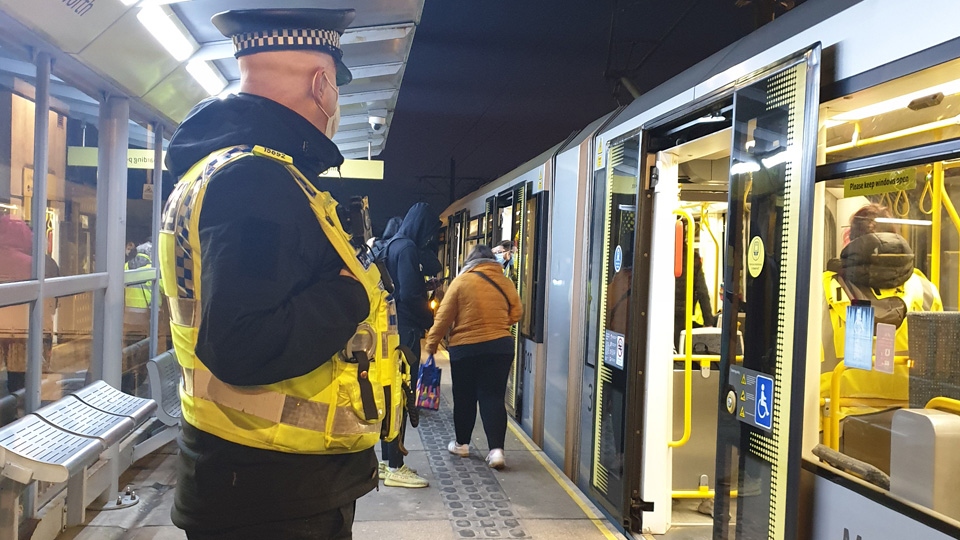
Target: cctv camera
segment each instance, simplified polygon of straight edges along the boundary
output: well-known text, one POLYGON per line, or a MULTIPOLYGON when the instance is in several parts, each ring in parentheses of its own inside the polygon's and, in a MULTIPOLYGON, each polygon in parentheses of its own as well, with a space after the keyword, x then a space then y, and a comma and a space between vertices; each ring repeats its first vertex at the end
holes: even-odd
POLYGON ((368 121, 371 127, 375 131, 382 131, 386 123, 386 118, 382 116, 374 116, 372 115, 368 117, 368 121))

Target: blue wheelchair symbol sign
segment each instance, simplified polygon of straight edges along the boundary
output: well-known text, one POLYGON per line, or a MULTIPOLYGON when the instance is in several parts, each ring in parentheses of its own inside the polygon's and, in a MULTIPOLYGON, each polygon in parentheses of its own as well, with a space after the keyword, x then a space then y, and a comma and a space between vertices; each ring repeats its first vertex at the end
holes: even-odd
POLYGON ((622 247, 618 245, 615 250, 613 262, 615 274, 621 270, 623 261, 623 252, 622 247))
POLYGON ((758 426, 767 430, 772 429, 773 390, 773 380, 769 377, 758 375, 756 381, 755 421, 758 426))

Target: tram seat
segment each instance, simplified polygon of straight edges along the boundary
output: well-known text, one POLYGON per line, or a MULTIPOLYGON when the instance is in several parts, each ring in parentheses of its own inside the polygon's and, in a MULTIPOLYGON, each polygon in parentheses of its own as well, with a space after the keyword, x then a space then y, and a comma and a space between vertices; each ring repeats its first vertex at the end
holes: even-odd
MULTIPOLYGON (((722 329, 715 327, 692 328, 692 342, 693 354, 698 355, 719 355, 722 341, 722 329)), ((685 348, 686 330, 681 330, 679 340, 677 344, 677 349, 678 354, 684 354, 685 348)), ((743 340, 742 333, 737 331, 738 338, 736 355, 743 355, 743 340)))
POLYGON ((892 424, 890 488, 891 494, 901 497, 955 519, 960 519, 960 492, 957 488, 960 483, 960 462, 956 458, 956 449, 960 447, 960 415, 939 410, 927 409, 902 409, 894 412, 892 424))
POLYGON ((67 526, 78 525, 84 521, 88 480, 87 469, 99 459, 104 451, 120 443, 149 418, 157 406, 154 401, 125 394, 102 381, 97 381, 7 425, 0 429, 0 451, 3 465, 0 495, 0 540, 17 539, 21 511, 20 494, 33 481, 56 483, 67 482, 66 522, 67 526))

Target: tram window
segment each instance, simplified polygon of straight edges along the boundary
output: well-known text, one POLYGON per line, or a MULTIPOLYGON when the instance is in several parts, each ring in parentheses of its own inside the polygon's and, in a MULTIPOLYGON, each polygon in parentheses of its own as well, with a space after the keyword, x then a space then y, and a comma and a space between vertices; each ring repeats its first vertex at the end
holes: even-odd
POLYGON ((824 262, 822 270, 821 371, 820 383, 822 443, 890 475, 890 493, 960 521, 960 506, 955 485, 939 485, 960 472, 960 455, 954 452, 935 452, 935 448, 956 448, 960 443, 960 328, 960 224, 951 201, 960 200, 960 160, 939 162, 825 182, 824 262), (953 493, 948 497, 932 495, 941 492, 953 493))
POLYGON ((960 137, 960 59, 958 59, 821 104, 820 117, 823 127, 820 137, 820 163, 832 163, 960 137))

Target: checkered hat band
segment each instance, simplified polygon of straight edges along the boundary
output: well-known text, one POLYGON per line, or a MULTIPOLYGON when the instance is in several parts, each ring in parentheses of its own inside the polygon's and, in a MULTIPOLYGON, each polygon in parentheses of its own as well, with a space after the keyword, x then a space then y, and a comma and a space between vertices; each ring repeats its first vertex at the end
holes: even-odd
POLYGON ((268 31, 237 34, 232 38, 237 54, 253 52, 257 50, 280 50, 288 48, 330 48, 340 51, 340 34, 333 30, 305 29, 282 29, 268 31))

